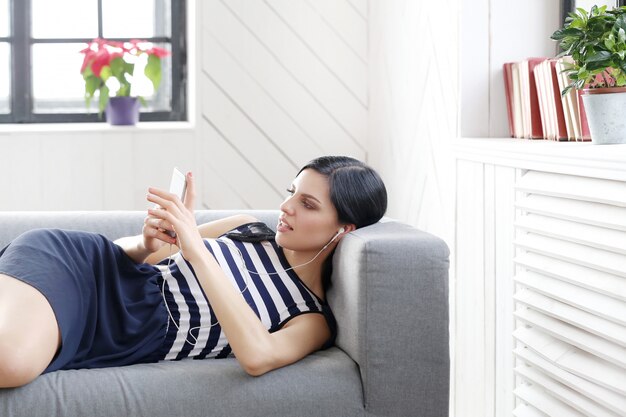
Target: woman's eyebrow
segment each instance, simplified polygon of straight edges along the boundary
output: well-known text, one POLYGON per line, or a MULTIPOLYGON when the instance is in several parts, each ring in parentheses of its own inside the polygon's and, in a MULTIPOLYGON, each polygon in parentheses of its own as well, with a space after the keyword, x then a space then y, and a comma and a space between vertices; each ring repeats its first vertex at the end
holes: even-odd
MULTIPOLYGON (((305 193, 302 193, 301 195, 307 198, 313 199, 313 200, 317 201, 320 205, 322 204, 320 200, 313 196, 313 195, 305 193)), ((291 187, 291 189, 294 190, 296 190, 296 188, 294 184, 292 182, 291 187)))
POLYGON ((309 194, 304 193, 301 195, 307 197, 305 198, 310 198, 316 201, 320 204, 322 204, 320 200, 319 200, 315 197, 314 196, 309 194))

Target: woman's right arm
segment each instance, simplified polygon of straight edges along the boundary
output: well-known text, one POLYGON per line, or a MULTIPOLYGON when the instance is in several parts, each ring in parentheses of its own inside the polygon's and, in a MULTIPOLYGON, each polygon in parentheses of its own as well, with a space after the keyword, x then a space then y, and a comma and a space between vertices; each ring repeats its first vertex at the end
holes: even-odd
MULTIPOLYGON (((176 244, 177 240, 169 236, 165 231, 174 231, 172 225, 149 214, 145 219, 141 235, 120 238, 114 242, 122 248, 131 259, 138 263, 150 263, 154 264, 165 258, 171 253, 175 253, 180 250, 176 244)), ((215 238, 243 224, 258 221, 253 216, 241 214, 198 225, 198 230, 202 238, 215 238)), ((192 211, 195 204, 195 181, 191 173, 187 173, 187 190, 184 203, 185 207, 192 211)), ((173 199, 179 197, 170 195, 173 199)))
MULTIPOLYGON (((243 214, 239 214, 199 225, 198 230, 200 234, 203 238, 216 238, 233 229, 244 224, 259 221, 251 215, 243 214)), ((173 244, 171 250, 169 245, 165 245, 155 252, 150 254, 145 258, 144 262, 155 264, 170 255, 179 251, 179 247, 175 244, 173 244)), ((139 237, 141 241, 141 235, 139 237)))
MULTIPOLYGON (((180 249, 176 244, 172 243, 171 248, 169 244, 164 245, 155 251, 147 248, 145 244, 147 234, 153 237, 156 232, 158 226, 148 227, 148 224, 155 218, 147 216, 142 235, 123 237, 118 239, 114 242, 124 250, 128 256, 137 263, 148 263, 155 264, 172 254, 177 253, 180 249)), ((203 238, 216 238, 229 231, 243 224, 259 221, 252 216, 244 214, 240 214, 202 224, 198 226, 198 230, 203 238)), ((163 234, 160 239, 169 239, 168 235, 163 234)))

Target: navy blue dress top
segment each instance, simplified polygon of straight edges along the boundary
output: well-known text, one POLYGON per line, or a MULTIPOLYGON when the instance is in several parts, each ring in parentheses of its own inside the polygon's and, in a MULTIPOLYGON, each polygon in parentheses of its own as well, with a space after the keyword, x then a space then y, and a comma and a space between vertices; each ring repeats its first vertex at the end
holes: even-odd
MULTIPOLYGON (((155 265, 134 262, 121 248, 103 235, 88 232, 54 229, 34 229, 21 235, 0 251, 0 273, 19 279, 40 291, 51 305, 61 332, 62 345, 44 373, 62 369, 99 368, 169 360, 233 357, 232 350, 190 265, 179 252, 155 265)), ((236 241, 223 235, 216 239, 204 239, 205 244, 228 278, 270 333, 277 331, 292 318, 305 313, 321 313, 326 317, 332 336, 321 349, 326 349, 334 344, 337 329, 335 319, 327 303, 312 292, 290 268, 282 250, 272 239, 255 242, 236 241)))

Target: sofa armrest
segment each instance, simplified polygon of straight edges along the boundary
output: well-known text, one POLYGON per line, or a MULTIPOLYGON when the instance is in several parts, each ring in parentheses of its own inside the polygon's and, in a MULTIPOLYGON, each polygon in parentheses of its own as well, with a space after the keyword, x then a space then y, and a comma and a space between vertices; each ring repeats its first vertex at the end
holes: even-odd
POLYGON ((333 262, 333 284, 327 295, 338 323, 337 345, 351 356, 360 367, 367 415, 384 416, 412 416, 431 417, 448 415, 449 381, 448 279, 449 249, 443 240, 405 224, 392 221, 369 226, 346 235, 338 247, 333 262))

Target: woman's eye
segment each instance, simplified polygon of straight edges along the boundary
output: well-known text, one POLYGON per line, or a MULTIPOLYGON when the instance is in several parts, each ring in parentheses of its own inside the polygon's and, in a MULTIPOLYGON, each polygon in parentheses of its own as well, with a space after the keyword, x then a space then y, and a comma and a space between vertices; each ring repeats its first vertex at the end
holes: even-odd
POLYGON ((313 209, 314 207, 312 205, 308 204, 308 203, 305 199, 302 203, 305 208, 309 209, 313 209))

